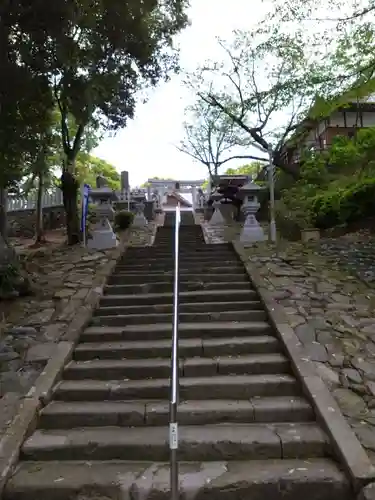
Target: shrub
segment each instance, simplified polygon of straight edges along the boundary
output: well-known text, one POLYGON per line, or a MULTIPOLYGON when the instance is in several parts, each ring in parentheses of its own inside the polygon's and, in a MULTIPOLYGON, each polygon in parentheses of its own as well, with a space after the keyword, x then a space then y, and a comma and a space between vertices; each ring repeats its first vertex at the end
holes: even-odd
POLYGON ((124 210, 122 210, 115 213, 115 224, 116 228, 123 230, 127 229, 132 223, 134 218, 134 214, 131 212, 124 210))
POLYGON ((344 188, 340 188, 334 185, 325 191, 314 197, 310 200, 311 209, 315 226, 322 229, 327 229, 335 226, 357 221, 375 214, 375 179, 369 178, 365 178, 350 184, 344 188))

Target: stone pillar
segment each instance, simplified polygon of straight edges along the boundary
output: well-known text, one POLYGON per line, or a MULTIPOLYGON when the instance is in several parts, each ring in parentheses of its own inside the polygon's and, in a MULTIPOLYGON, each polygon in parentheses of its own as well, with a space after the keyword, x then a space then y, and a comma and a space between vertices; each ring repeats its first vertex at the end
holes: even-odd
POLYGON ((197 204, 197 190, 195 185, 193 185, 192 188, 192 205, 193 211, 195 211, 197 204))
POLYGON ((141 202, 136 205, 136 214, 133 222, 133 226, 136 227, 143 227, 147 225, 147 220, 144 215, 144 207, 145 207, 144 203, 141 202))
POLYGON ((252 196, 246 195, 242 208, 242 210, 246 217, 243 228, 240 235, 240 241, 245 244, 249 244, 260 241, 264 241, 265 237, 264 232, 262 228, 259 224, 255 216, 260 206, 256 196, 252 196))
POLYGON ((151 200, 145 202, 144 214, 147 220, 150 221, 154 220, 155 218, 155 204, 153 200, 151 200))
POLYGON ((122 194, 126 193, 129 189, 129 175, 128 171, 122 171, 120 175, 121 185, 121 190, 122 194))

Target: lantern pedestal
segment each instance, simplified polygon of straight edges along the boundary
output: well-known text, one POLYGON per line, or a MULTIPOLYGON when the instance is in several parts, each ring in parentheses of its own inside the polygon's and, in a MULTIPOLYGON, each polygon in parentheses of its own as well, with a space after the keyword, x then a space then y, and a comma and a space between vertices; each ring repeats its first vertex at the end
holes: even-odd
POLYGON ((225 225, 225 221, 222 214, 220 209, 221 203, 217 201, 216 200, 213 204, 214 212, 210 220, 209 224, 211 225, 215 225, 219 226, 225 225))
POLYGON ((144 207, 145 207, 144 203, 138 203, 136 207, 136 214, 133 221, 133 227, 143 227, 147 226, 147 220, 144 214, 144 207))
POLYGON ((103 188, 92 189, 90 192, 90 197, 95 204, 94 206, 95 212, 95 224, 91 231, 91 236, 87 242, 87 247, 90 249, 103 250, 116 247, 118 243, 116 235, 113 230, 110 221, 114 219, 114 211, 111 204, 112 200, 117 199, 111 189, 105 187, 103 188))
POLYGON ((259 209, 260 205, 257 197, 257 193, 260 189, 260 187, 251 182, 249 182, 239 190, 243 193, 244 199, 242 210, 246 218, 240 235, 240 240, 243 244, 247 245, 261 241, 264 241, 266 238, 263 230, 256 219, 255 215, 259 209))

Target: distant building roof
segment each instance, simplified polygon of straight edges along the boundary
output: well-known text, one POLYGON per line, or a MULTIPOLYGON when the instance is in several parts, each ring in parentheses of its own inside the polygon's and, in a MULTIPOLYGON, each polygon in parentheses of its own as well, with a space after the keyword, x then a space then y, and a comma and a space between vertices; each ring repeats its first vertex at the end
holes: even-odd
POLYGON ((164 199, 162 205, 168 204, 168 200, 169 198, 173 198, 178 202, 180 203, 181 207, 187 208, 191 208, 192 204, 182 196, 182 195, 175 191, 170 191, 172 192, 166 192, 164 196, 165 196, 165 202, 164 199))

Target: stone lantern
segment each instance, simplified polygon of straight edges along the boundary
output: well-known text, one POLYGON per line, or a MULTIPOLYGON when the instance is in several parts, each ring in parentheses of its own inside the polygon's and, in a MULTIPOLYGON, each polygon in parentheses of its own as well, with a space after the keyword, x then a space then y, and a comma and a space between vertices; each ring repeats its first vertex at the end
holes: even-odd
POLYGON ((265 239, 264 231, 258 222, 255 215, 259 209, 260 205, 258 201, 258 192, 263 188, 251 182, 249 182, 239 189, 239 194, 243 200, 242 210, 245 216, 245 221, 240 236, 240 241, 245 244, 249 244, 260 241, 264 241, 265 239))
POLYGON ((220 207, 221 205, 220 200, 222 199, 222 195, 219 193, 217 189, 212 193, 211 198, 213 200, 213 204, 214 212, 209 222, 211 226, 212 225, 225 225, 225 221, 221 212, 220 207))
POLYGON ((133 222, 133 226, 136 227, 143 227, 147 226, 147 220, 144 214, 144 211, 145 205, 142 201, 138 201, 136 204, 136 213, 133 222))
MULTIPOLYGON (((117 196, 113 190, 108 187, 98 187, 95 189, 90 189, 90 197, 94 204, 95 216, 95 223, 91 231, 91 238, 88 239, 87 244, 88 248, 102 250, 116 247, 118 243, 117 239, 110 222, 114 220, 114 211, 112 207, 112 202, 117 200, 117 196)), ((101 185, 97 180, 97 186, 101 185)))

